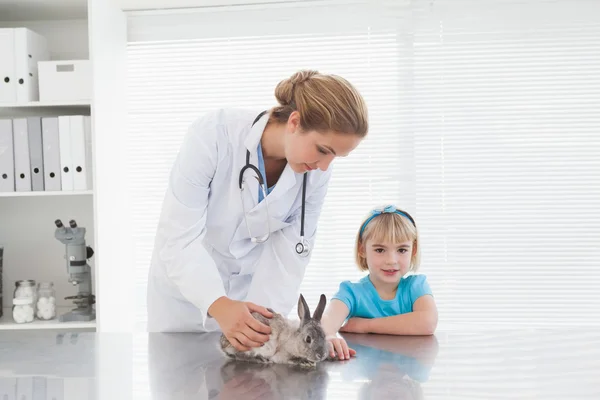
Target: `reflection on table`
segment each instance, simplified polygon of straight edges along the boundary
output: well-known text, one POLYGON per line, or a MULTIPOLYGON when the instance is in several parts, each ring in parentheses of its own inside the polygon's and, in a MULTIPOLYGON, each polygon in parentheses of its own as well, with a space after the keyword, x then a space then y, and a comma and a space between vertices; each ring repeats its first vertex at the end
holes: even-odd
POLYGON ((344 361, 333 361, 323 362, 313 369, 306 369, 292 365, 260 364, 227 360, 218 349, 219 334, 153 333, 148 336, 149 381, 154 399, 206 398, 223 400, 258 399, 374 399, 424 399, 420 384, 427 380, 438 351, 438 344, 435 336, 412 337, 398 337, 378 335, 344 335, 349 343, 357 352, 357 357, 344 361))

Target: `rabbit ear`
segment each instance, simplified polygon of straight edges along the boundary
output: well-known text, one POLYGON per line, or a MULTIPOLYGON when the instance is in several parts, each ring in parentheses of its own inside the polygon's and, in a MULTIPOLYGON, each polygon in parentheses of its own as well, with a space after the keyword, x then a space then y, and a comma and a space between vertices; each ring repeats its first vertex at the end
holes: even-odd
POLYGON ((313 315, 313 319, 317 320, 315 321, 320 321, 326 304, 326 298, 324 294, 321 294, 319 303, 313 315))
POLYGON ((298 305, 298 314, 302 322, 302 323, 306 323, 310 318, 310 311, 307 303, 304 298, 302 294, 301 293, 299 298, 298 305))

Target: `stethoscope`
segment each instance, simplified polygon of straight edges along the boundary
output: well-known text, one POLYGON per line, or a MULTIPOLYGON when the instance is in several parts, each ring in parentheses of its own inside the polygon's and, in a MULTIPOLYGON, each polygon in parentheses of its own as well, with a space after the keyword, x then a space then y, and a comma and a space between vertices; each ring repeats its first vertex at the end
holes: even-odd
MULTIPOLYGON (((246 162, 245 166, 241 168, 239 175, 239 185, 242 201, 242 205, 244 213, 244 217, 250 238, 253 243, 263 243, 270 237, 270 221, 269 208, 266 184, 266 180, 262 175, 259 169, 250 163, 250 151, 247 149, 246 156, 246 162), (250 229, 246 216, 246 207, 244 201, 244 197, 245 181, 243 175, 247 168, 255 172, 258 183, 263 195, 263 199, 266 203, 265 207, 267 211, 267 234, 260 236, 253 236, 250 229)), ((308 242, 304 238, 305 203, 306 185, 307 171, 303 175, 301 214, 300 241, 296 244, 295 249, 296 253, 301 256, 304 257, 308 255, 310 250, 308 242)), ((267 111, 262 111, 255 119, 252 124, 253 127, 255 124, 267 111)))

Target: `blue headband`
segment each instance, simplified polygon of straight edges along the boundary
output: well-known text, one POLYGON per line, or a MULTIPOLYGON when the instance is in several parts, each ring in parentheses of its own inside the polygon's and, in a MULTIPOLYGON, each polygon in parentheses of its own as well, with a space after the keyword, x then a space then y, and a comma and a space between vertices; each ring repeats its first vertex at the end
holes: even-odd
POLYGON ((398 209, 393 205, 389 205, 381 209, 375 209, 371 211, 371 215, 363 224, 360 230, 360 237, 362 237, 363 232, 367 224, 375 217, 384 213, 395 213, 405 217, 410 220, 416 228, 415 220, 406 212, 398 209))

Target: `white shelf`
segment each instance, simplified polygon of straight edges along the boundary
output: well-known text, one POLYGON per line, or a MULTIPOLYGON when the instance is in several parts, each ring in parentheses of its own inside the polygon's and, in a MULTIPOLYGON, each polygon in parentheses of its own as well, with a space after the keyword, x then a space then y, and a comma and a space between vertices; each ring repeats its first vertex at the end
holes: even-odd
POLYGON ((35 197, 58 196, 67 196, 90 195, 94 194, 92 189, 88 191, 41 191, 19 192, 0 192, 0 198, 5 197, 35 197))
POLYGON ((83 100, 79 101, 59 102, 44 102, 38 101, 23 103, 0 103, 0 108, 26 108, 61 107, 90 107, 91 103, 90 100, 83 100))
POLYGON ((58 315, 61 315, 75 308, 75 306, 70 307, 57 307, 57 317, 53 320, 47 321, 35 320, 30 323, 18 324, 13 321, 12 316, 12 308, 3 308, 4 315, 0 320, 0 331, 9 330, 42 330, 46 329, 48 330, 67 329, 69 330, 84 329, 88 330, 96 328, 96 321, 82 322, 60 322, 58 319, 58 315))

